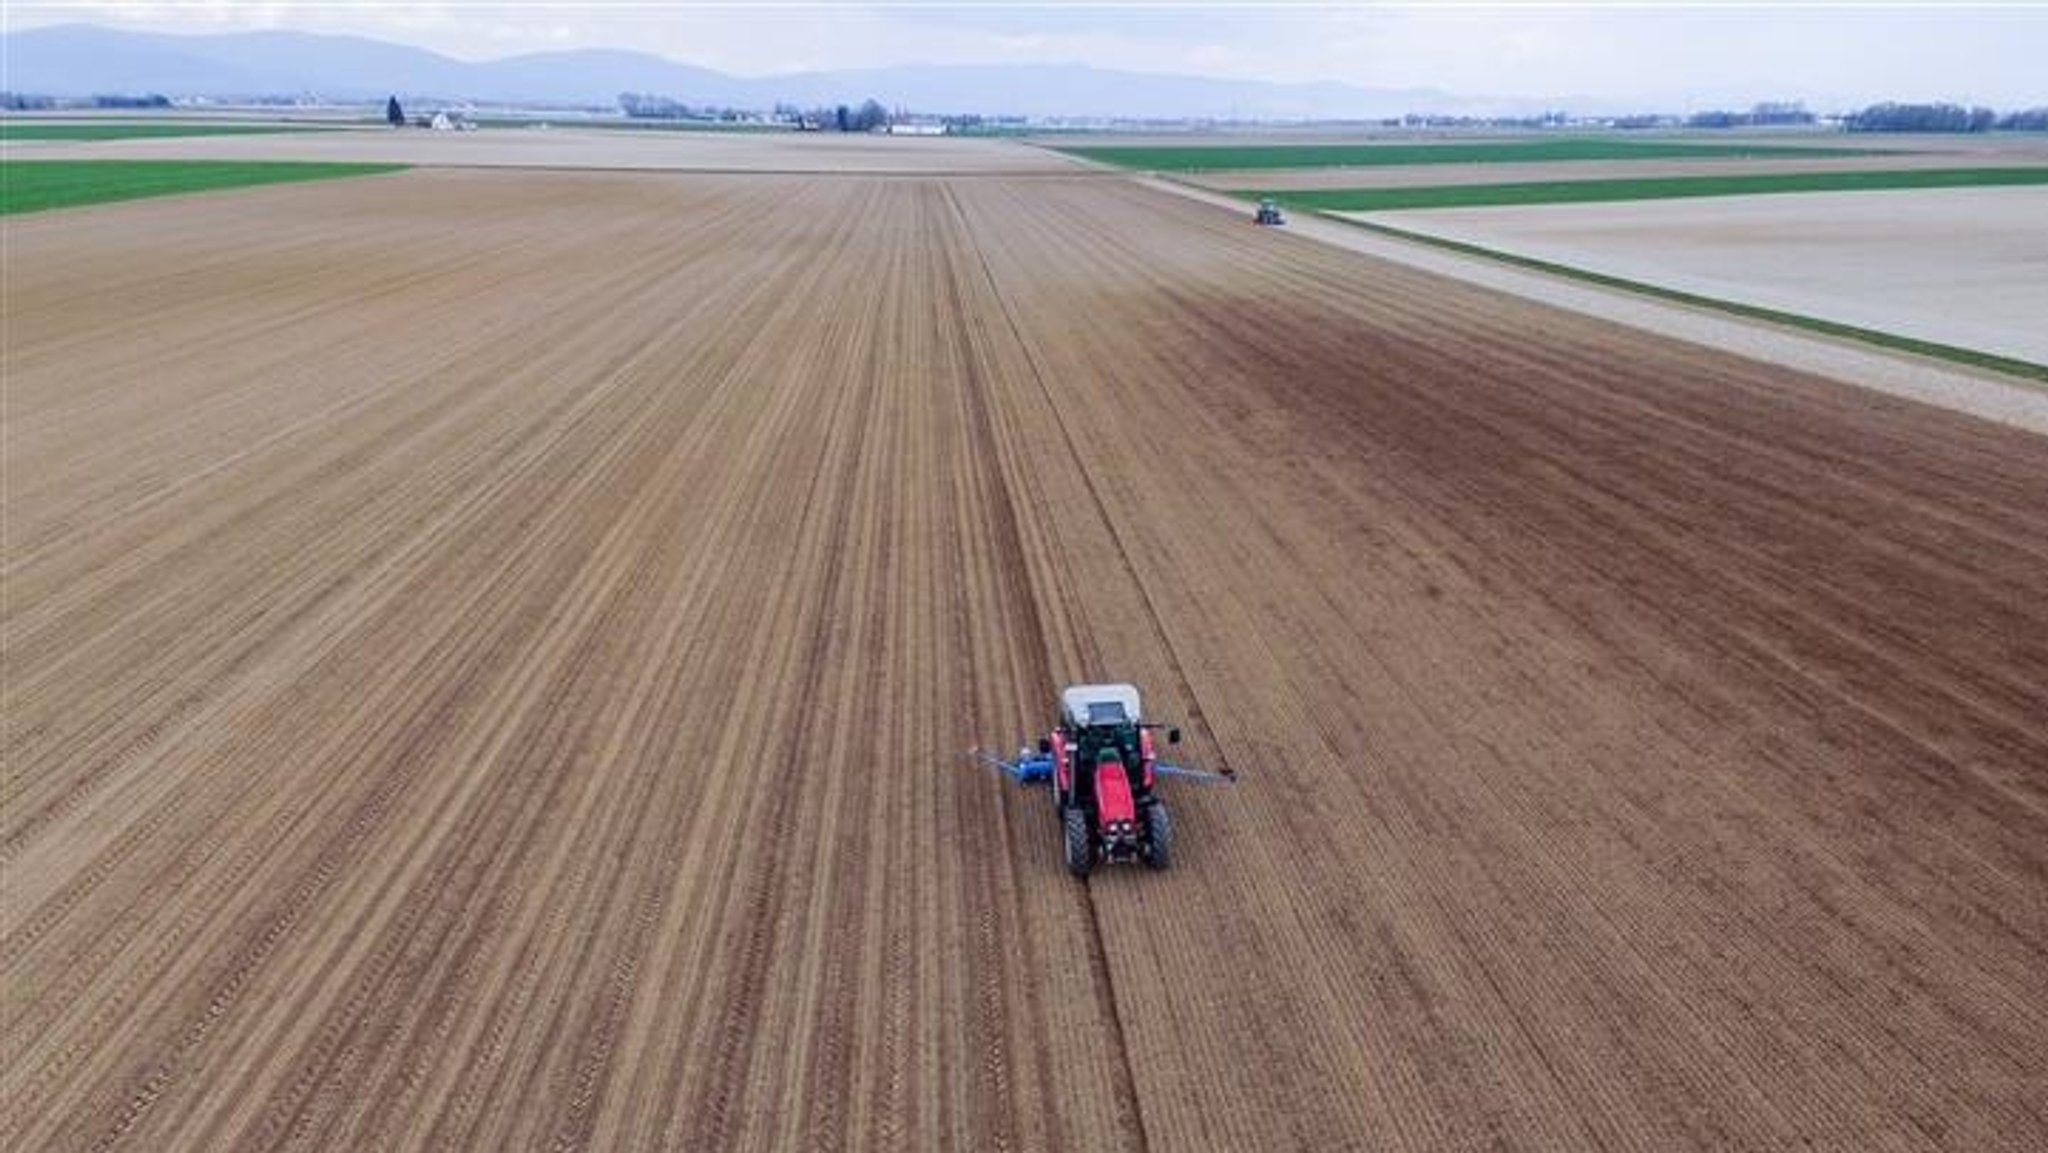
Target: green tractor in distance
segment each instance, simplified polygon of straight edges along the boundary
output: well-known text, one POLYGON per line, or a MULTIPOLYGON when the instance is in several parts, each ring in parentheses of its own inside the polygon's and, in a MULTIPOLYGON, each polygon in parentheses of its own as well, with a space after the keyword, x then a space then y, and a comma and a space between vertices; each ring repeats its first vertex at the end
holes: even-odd
POLYGON ((1266 226, 1280 226, 1286 223, 1280 208, 1274 198, 1268 197, 1259 201, 1254 220, 1257 225, 1266 226))

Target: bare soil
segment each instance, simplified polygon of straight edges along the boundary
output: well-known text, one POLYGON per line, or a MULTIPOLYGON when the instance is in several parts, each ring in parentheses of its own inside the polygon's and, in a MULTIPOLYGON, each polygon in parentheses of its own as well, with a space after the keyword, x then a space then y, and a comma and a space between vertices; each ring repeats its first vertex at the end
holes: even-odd
POLYGON ((416 173, 87 209, 4 224, 4 779, 0 779, 0 1147, 25 1149, 746 1148, 2038 1149, 2048 1128, 2048 438, 1363 258, 1122 181, 416 173), (1049 803, 965 762, 970 744, 1011 744, 1044 723, 1060 681, 1129 677, 1237 787, 1175 789, 1175 870, 1064 876, 1049 803))
POLYGON ((5 144, 5 155, 23 159, 168 159, 279 160, 394 163, 428 166, 619 169, 737 172, 889 173, 1080 174, 1088 166, 1060 153, 995 138, 897 136, 827 133, 599 129, 569 127, 487 128, 470 133, 380 127, 256 136, 143 138, 97 141, 16 141, 5 144))

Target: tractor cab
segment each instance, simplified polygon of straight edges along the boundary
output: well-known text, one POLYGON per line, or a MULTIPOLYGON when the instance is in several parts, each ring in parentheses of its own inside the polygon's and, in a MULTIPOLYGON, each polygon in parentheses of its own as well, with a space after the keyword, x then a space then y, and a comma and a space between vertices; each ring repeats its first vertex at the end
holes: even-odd
POLYGON ((1262 226, 1280 226, 1285 224, 1285 218, 1276 200, 1270 197, 1259 200, 1255 216, 1255 223, 1262 226))
POLYGON ((1179 743, 1180 730, 1145 721, 1136 687, 1125 683, 1072 685, 1060 692, 1058 721, 1049 734, 1039 740, 1035 755, 1028 746, 1009 759, 997 758, 975 749, 970 754, 1022 784, 1051 783, 1055 810, 1060 818, 1064 861, 1070 873, 1084 878, 1097 863, 1142 863, 1156 870, 1170 867, 1172 828, 1165 802, 1154 789, 1160 776, 1227 782, 1236 779, 1229 768, 1214 773, 1158 760, 1153 734, 1164 727, 1167 745, 1179 743))
MULTIPOLYGON (((1060 735, 1068 746, 1068 763, 1085 772, 1100 764, 1104 753, 1114 752, 1127 770, 1150 766, 1150 741, 1141 726, 1142 713, 1136 687, 1126 684, 1071 686, 1061 693, 1060 735)), ((1143 784, 1149 789, 1149 771, 1143 784)))
MULTIPOLYGON (((1162 869, 1168 860, 1168 831, 1164 803, 1154 795, 1156 757, 1151 727, 1145 724, 1137 689, 1130 684, 1088 684, 1067 687, 1060 695, 1060 721, 1044 747, 1053 762, 1055 803, 1065 822, 1068 868, 1083 876, 1094 861, 1142 861, 1162 869)), ((1178 730, 1172 730, 1168 741, 1178 740, 1178 730)))

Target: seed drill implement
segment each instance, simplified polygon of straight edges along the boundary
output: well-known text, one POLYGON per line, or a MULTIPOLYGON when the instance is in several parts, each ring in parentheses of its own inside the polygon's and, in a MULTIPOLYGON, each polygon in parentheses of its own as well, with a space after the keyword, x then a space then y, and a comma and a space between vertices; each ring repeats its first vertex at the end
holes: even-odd
POLYGON ((1167 745, 1179 743, 1180 730, 1144 720, 1136 687, 1128 684, 1069 685, 1060 695, 1059 721, 1047 737, 1040 739, 1035 753, 1027 747, 1007 760, 977 750, 971 755, 1023 785, 1050 784, 1061 827, 1063 858, 1070 873, 1084 878, 1097 863, 1141 863, 1155 869, 1169 868, 1172 854, 1172 825, 1165 802, 1155 788, 1162 777, 1176 777, 1208 782, 1234 782, 1231 771, 1212 772, 1162 761, 1157 755, 1155 733, 1163 728, 1167 745))

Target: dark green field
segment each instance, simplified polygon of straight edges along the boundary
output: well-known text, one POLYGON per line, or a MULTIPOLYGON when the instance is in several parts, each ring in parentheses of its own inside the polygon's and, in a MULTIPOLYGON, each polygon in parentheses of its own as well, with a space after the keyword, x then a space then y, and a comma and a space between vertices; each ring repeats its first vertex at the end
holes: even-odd
POLYGON ((1878 154, 1872 152, 1838 148, 1679 141, 1590 138, 1565 138, 1417 144, 1170 146, 1061 146, 1058 150, 1087 159, 1130 168, 1157 171, 1246 170, 1343 167, 1377 167, 1442 164, 1636 160, 1715 157, 1819 158, 1878 154))
POLYGON ((107 202, 245 186, 325 179, 399 171, 406 166, 387 164, 151 160, 147 161, 24 161, 0 160, 0 215, 32 212, 107 202))
POLYGON ((1832 191, 1889 190, 2048 184, 2048 168, 1974 168, 1939 170, 1759 174, 1718 177, 1672 177, 1389 188, 1276 191, 1253 189, 1235 190, 1232 194, 1249 198, 1270 196, 1295 207, 1335 211, 1382 211, 1404 209, 1503 206, 1832 191))
POLYGON ((288 124, 239 124, 167 121, 144 123, 111 123, 55 122, 12 120, 0 122, 0 140, 41 141, 92 141, 126 139, 332 131, 329 126, 288 124))

